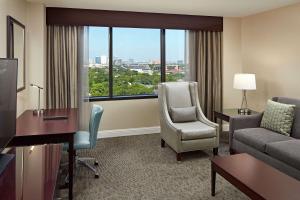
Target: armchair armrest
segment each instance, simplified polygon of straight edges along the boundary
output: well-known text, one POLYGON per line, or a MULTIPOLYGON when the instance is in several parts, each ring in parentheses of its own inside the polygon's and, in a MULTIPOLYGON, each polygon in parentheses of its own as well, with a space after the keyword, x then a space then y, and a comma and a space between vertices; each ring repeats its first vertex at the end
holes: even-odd
POLYGON ((229 141, 230 147, 231 147, 233 135, 235 130, 249 128, 255 128, 260 126, 261 121, 263 114, 264 113, 257 113, 259 114, 247 115, 242 115, 238 116, 230 117, 229 126, 229 141))

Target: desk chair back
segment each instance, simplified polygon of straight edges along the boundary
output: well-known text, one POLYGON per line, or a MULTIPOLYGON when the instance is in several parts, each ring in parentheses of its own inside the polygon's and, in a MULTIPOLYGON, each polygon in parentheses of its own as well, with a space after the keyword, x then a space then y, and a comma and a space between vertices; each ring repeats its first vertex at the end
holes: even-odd
POLYGON ((90 142, 91 148, 94 148, 96 146, 98 131, 100 123, 101 118, 104 110, 103 107, 102 107, 98 105, 93 105, 91 112, 89 126, 90 138, 90 142))

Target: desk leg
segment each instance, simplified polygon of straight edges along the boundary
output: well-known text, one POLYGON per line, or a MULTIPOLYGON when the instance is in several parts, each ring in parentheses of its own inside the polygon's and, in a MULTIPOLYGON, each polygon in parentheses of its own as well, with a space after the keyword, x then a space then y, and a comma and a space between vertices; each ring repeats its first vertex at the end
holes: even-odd
POLYGON ((73 198, 73 170, 74 154, 74 139, 73 135, 72 135, 69 140, 69 153, 68 151, 69 155, 69 199, 72 200, 73 198))
POLYGON ((214 196, 215 196, 215 192, 216 178, 216 171, 214 169, 213 164, 211 164, 211 195, 214 196))

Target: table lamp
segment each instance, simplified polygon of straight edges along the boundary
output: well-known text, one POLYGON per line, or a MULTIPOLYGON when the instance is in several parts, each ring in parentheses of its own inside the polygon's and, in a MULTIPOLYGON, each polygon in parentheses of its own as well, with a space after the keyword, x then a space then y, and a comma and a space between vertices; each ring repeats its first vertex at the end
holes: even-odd
POLYGON ((256 90, 256 83, 255 74, 235 74, 233 83, 233 87, 236 89, 242 90, 243 94, 243 97, 241 107, 238 111, 241 114, 247 114, 251 111, 248 108, 246 95, 246 91, 249 90, 256 90))
POLYGON ((43 113, 43 109, 41 109, 40 102, 41 89, 42 90, 44 89, 40 86, 35 84, 30 84, 30 86, 38 89, 38 108, 34 110, 33 109, 33 114, 36 115, 41 115, 43 113))

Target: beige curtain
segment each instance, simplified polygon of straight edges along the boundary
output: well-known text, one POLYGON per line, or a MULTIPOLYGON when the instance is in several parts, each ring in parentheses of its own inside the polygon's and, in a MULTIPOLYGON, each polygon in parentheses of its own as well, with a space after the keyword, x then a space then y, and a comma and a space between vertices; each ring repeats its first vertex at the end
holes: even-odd
POLYGON ((214 111, 222 111, 222 46, 222 32, 200 31, 189 31, 188 37, 189 49, 189 61, 191 69, 191 73, 190 80, 197 81, 199 88, 199 96, 202 109, 204 113, 208 119, 213 120, 214 118, 214 111))
POLYGON ((72 108, 77 107, 78 97, 77 91, 78 75, 78 36, 80 27, 72 26, 63 26, 47 25, 47 58, 46 81, 46 108, 72 108))

